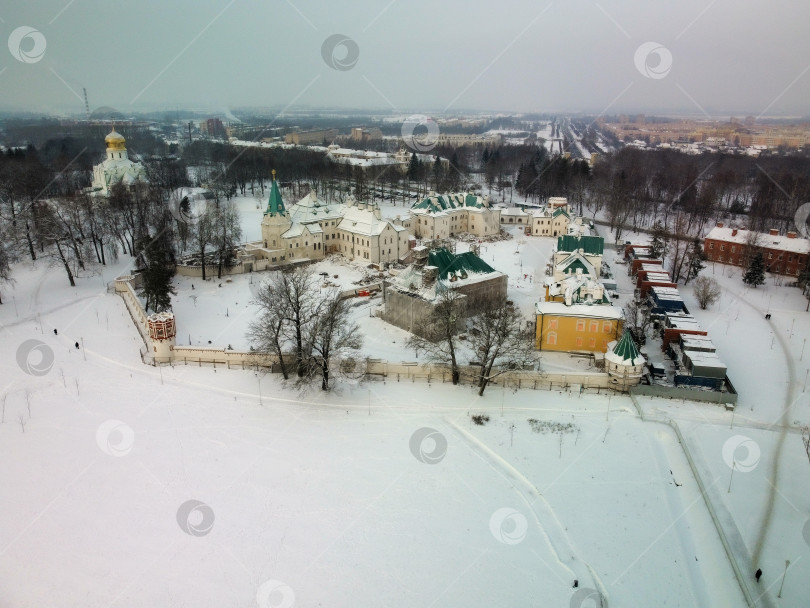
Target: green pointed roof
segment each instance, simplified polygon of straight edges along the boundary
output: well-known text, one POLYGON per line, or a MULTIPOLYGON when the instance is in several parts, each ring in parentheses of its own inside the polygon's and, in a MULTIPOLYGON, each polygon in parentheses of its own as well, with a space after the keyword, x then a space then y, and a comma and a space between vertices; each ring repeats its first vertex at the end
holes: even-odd
POLYGON ((604 238, 596 236, 582 236, 567 234, 558 237, 557 250, 561 252, 572 252, 581 249, 587 254, 598 255, 602 255, 604 250, 604 238))
POLYGON ((413 204, 411 209, 424 209, 431 213, 436 213, 450 209, 457 209, 465 207, 479 208, 484 207, 481 197, 470 193, 448 193, 450 194, 439 195, 435 194, 413 204))
POLYGON ((264 214, 272 216, 279 215, 286 215, 286 211, 278 186, 278 184, 275 178, 275 169, 271 172, 273 176, 271 186, 268 205, 264 214))
POLYGON ((625 360, 633 361, 639 357, 639 352, 629 332, 625 331, 620 339, 617 343, 612 352, 625 360))
POLYGON ((444 248, 440 248, 429 252, 428 261, 429 265, 437 267, 437 276, 440 281, 444 281, 448 280, 451 274, 459 274, 464 273, 471 274, 475 273, 480 274, 485 274, 495 272, 495 270, 480 258, 471 252, 467 252, 459 254, 455 254, 444 248))

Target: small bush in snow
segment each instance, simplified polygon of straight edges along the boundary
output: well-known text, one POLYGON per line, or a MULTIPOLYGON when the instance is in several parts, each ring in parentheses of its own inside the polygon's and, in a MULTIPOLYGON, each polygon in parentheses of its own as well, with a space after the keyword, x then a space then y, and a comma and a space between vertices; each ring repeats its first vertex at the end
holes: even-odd
POLYGON ((483 414, 472 415, 472 420, 476 425, 480 425, 482 426, 489 422, 490 418, 487 414, 483 414))
POLYGON ((528 419, 528 420, 533 432, 544 434, 548 432, 561 434, 572 433, 578 430, 578 425, 571 423, 562 423, 538 420, 533 418, 528 419))

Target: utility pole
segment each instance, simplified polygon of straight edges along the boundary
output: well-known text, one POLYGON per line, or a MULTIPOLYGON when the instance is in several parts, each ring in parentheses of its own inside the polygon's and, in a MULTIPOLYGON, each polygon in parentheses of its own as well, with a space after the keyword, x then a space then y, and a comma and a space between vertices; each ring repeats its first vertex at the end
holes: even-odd
POLYGON ((727 493, 730 493, 731 489, 731 486, 733 478, 733 473, 736 466, 736 460, 733 460, 732 469, 728 488, 727 493))
POLYGON ((783 573, 782 583, 781 583, 780 587, 777 598, 781 598, 781 595, 784 584, 786 573, 787 570, 790 564, 790 560, 785 560, 785 569, 783 573))

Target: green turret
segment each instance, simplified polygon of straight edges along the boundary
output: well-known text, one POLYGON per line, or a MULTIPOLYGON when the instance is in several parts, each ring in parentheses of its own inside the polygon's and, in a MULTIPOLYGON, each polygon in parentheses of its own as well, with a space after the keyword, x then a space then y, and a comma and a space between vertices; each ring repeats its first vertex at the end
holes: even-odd
POLYGON ((269 198, 267 207, 264 213, 266 215, 274 216, 279 215, 283 216, 286 215, 286 210, 275 177, 276 171, 272 169, 272 180, 269 198))

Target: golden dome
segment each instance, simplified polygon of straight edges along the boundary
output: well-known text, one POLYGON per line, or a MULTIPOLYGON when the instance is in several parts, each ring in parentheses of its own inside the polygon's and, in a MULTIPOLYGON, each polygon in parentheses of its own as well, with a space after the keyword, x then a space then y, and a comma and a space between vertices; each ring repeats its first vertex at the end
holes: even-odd
POLYGON ((108 149, 119 150, 125 150, 125 138, 115 130, 114 126, 112 130, 105 138, 105 142, 108 149))

